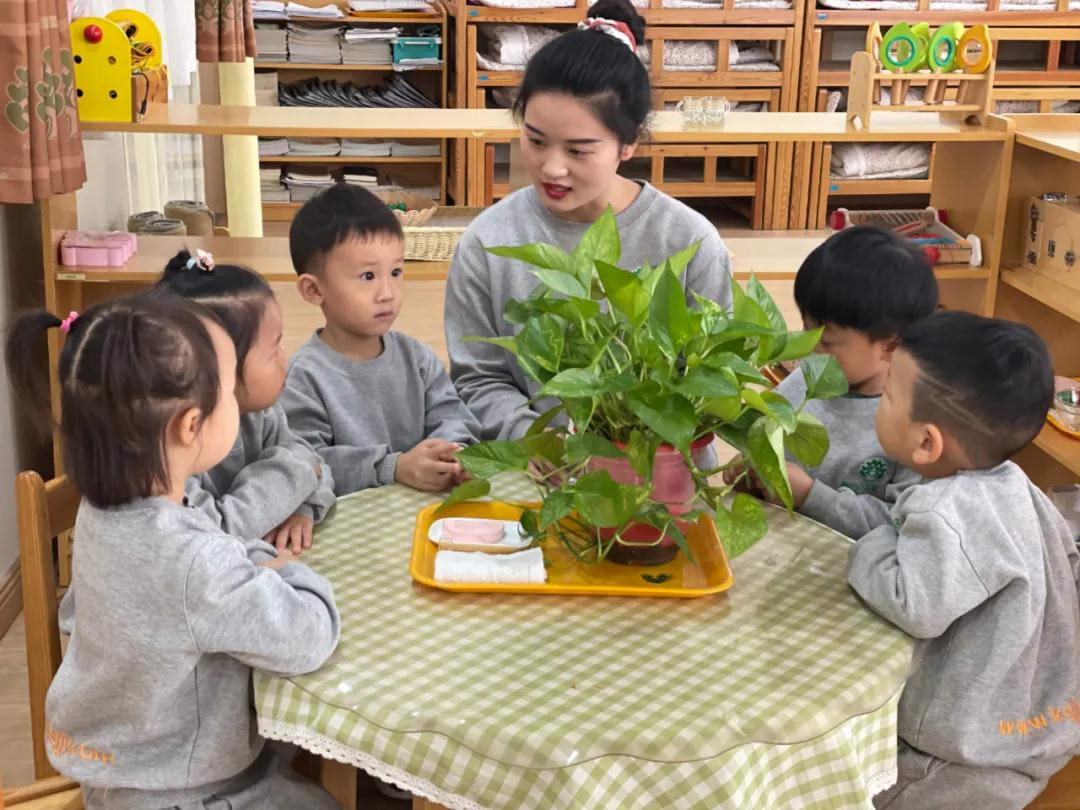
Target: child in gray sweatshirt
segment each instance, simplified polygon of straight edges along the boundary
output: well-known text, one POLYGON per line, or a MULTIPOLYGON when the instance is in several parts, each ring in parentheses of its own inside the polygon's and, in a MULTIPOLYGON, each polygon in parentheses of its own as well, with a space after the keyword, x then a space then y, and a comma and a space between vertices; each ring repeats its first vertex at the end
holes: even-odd
POLYGON ((280 548, 288 546, 297 554, 311 545, 313 529, 335 502, 332 473, 310 446, 291 431, 278 399, 284 385, 286 360, 282 347, 282 311, 268 283, 254 271, 237 265, 215 264, 211 255, 200 251, 194 257, 183 249, 169 263, 156 289, 195 300, 212 311, 231 336, 236 347, 238 370, 237 397, 241 414, 239 435, 230 453, 217 466, 189 480, 187 488, 189 503, 207 514, 227 533, 246 538, 265 538, 280 548))
POLYGON ((13 385, 23 398, 48 409, 38 398, 32 348, 48 328, 58 327, 66 336, 59 363, 62 411, 60 428, 68 474, 83 496, 74 527, 73 589, 64 618, 71 641, 46 697, 47 752, 54 768, 82 785, 87 810, 153 810, 157 808, 227 806, 237 810, 302 807, 329 810, 337 805, 321 788, 288 775, 257 734, 250 698, 251 667, 295 675, 319 668, 336 647, 341 625, 330 585, 286 550, 224 533, 210 517, 185 502, 185 481, 220 463, 234 443, 239 422, 234 343, 209 311, 186 299, 156 293, 111 300, 62 320, 41 312, 20 316, 10 331, 5 352, 13 385))
POLYGON ((806 329, 824 328, 818 350, 835 356, 848 381, 849 393, 839 398, 806 400, 807 382, 798 368, 775 389, 792 404, 822 421, 829 433, 829 449, 821 465, 808 470, 792 460, 787 467, 795 503, 800 512, 855 539, 888 521, 890 510, 900 491, 921 479, 919 475, 886 455, 877 441, 874 424, 897 336, 907 325, 936 311, 939 287, 924 254, 890 232, 866 225, 838 231, 807 256, 797 274, 793 292, 806 329))
POLYGON ((290 229, 290 250, 302 297, 323 310, 326 322, 291 359, 282 401, 291 427, 317 451, 332 470, 336 494, 343 495, 366 488, 399 482, 425 491, 443 491, 461 480, 463 472, 454 454, 478 435, 479 425, 457 394, 443 366, 428 345, 390 329, 400 310, 403 293, 404 242, 401 226, 386 204, 364 189, 340 183, 313 197, 296 215, 290 229))
POLYGON ((901 494, 892 510, 892 522, 870 532, 851 547, 848 581, 870 608, 919 640, 914 667, 899 705, 899 776, 896 785, 874 799, 876 807, 892 810, 1021 810, 1080 749, 1080 556, 1062 515, 1010 459, 1041 430, 1053 394, 1053 376, 1046 345, 1029 327, 958 312, 935 314, 903 330, 877 416, 877 433, 884 451, 928 479, 901 494))

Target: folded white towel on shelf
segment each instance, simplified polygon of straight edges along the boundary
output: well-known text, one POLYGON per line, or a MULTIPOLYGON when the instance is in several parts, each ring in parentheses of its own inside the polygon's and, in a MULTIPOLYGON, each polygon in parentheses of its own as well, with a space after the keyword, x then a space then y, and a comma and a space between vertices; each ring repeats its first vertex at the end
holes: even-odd
POLYGON ((833 145, 830 170, 832 177, 843 178, 871 177, 884 178, 921 177, 929 170, 930 146, 925 143, 901 143, 895 144, 873 143, 837 143, 833 145))
POLYGON ((493 554, 478 552, 438 551, 435 557, 434 574, 436 581, 451 583, 511 583, 540 584, 546 582, 546 574, 542 549, 535 547, 520 552, 493 554))

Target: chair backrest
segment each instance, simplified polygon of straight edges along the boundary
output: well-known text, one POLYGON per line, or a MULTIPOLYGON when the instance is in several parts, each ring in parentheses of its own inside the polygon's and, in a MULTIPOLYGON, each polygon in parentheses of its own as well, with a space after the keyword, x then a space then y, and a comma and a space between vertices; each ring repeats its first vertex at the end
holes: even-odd
POLYGON ((48 688, 60 664, 61 650, 58 620, 57 586, 52 539, 73 528, 81 494, 65 475, 46 482, 35 472, 24 472, 17 475, 16 486, 20 551, 20 558, 34 760, 35 778, 39 779, 56 774, 47 757, 45 745, 45 699, 48 688))

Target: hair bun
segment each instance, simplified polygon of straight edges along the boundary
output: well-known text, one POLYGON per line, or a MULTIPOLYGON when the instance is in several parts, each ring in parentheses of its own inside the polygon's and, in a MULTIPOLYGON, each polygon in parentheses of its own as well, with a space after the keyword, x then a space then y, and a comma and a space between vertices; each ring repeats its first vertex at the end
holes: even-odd
POLYGON ((633 34, 639 45, 644 42, 646 25, 644 19, 631 3, 630 0, 599 0, 587 10, 587 18, 603 18, 625 23, 633 34))
POLYGON ((186 272, 188 269, 188 264, 193 255, 187 249, 181 249, 175 256, 170 259, 165 268, 164 273, 186 272))

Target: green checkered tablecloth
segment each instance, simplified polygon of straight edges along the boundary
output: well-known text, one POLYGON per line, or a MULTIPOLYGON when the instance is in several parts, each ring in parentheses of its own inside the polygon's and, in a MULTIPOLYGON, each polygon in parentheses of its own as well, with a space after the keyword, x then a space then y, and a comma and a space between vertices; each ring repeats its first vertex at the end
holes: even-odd
MULTIPOLYGON (((911 661, 912 641, 862 608, 844 582, 848 542, 819 524, 773 509, 768 536, 734 561, 735 585, 725 594, 693 600, 444 593, 415 584, 407 572, 416 513, 434 497, 395 485, 343 498, 317 532, 315 546, 303 559, 332 580, 343 621, 341 644, 326 666, 311 675, 287 679, 256 673, 256 703, 260 733, 357 766, 450 808, 657 810, 871 808, 871 796, 895 781, 896 703, 911 661)), ((495 494, 508 500, 534 497, 523 478, 500 481, 495 494)))

